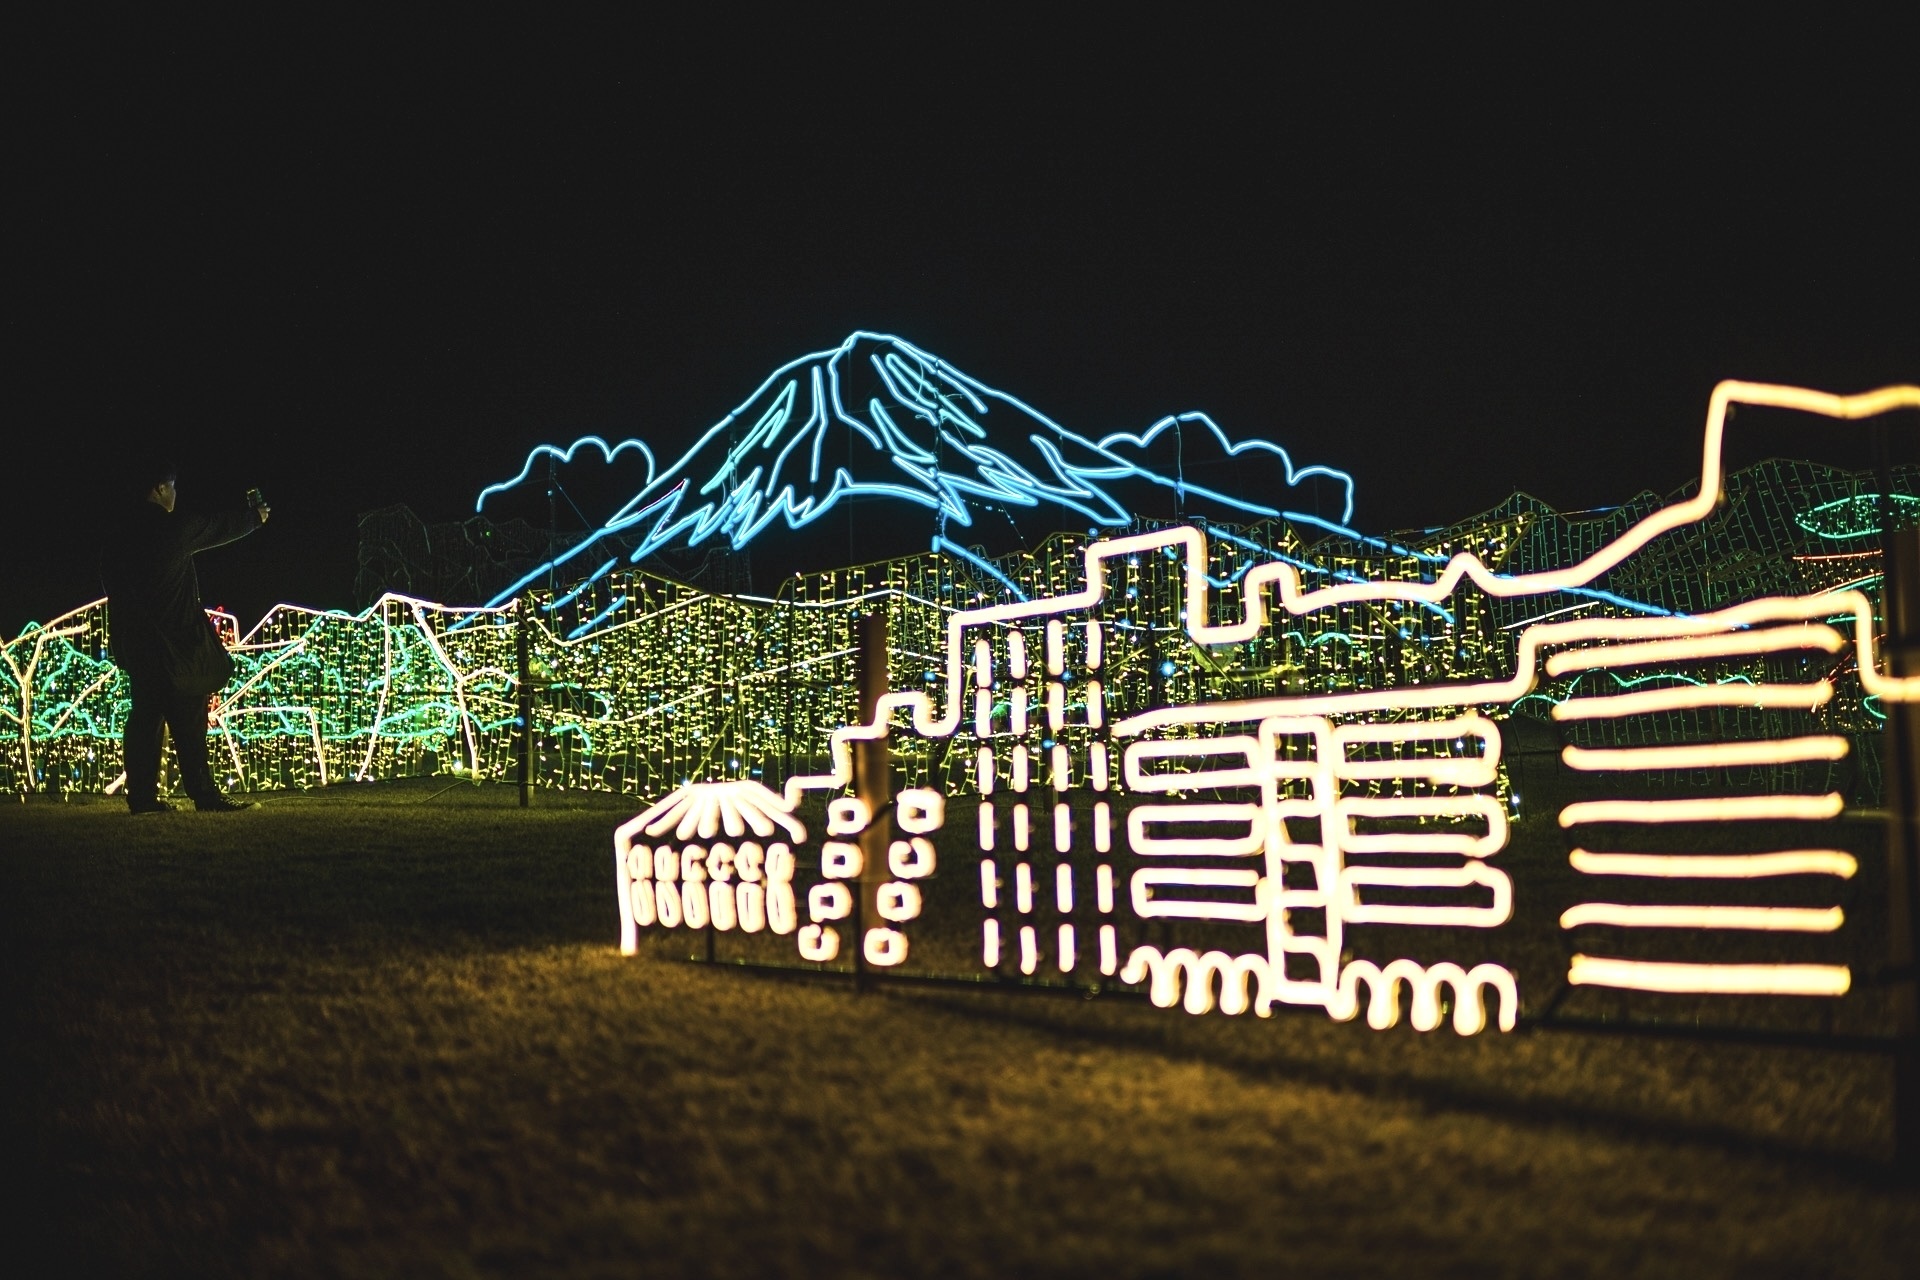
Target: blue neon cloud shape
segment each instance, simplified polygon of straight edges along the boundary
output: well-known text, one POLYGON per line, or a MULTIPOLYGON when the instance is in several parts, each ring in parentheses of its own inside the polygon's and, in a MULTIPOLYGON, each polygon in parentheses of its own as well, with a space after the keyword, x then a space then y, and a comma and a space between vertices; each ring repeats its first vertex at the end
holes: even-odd
POLYGON ((1310 480, 1336 494, 1342 523, 1352 518, 1353 480, 1347 473, 1323 465, 1296 467, 1288 450, 1267 440, 1234 441, 1204 413, 1169 414, 1138 433, 1116 432, 1094 439, 1062 426, 1014 396, 975 380, 934 355, 892 335, 857 331, 835 348, 808 354, 779 368, 674 463, 661 469, 646 446, 635 439, 612 444, 598 436, 534 448, 515 477, 482 489, 475 508, 527 481, 543 456, 567 463, 582 449, 595 449, 606 462, 632 447, 648 460, 647 483, 589 537, 495 596, 496 604, 613 534, 642 535, 627 556, 633 563, 669 546, 693 546, 721 537, 738 550, 778 521, 797 531, 852 497, 885 497, 917 505, 965 527, 981 509, 1059 505, 1099 527, 1124 528, 1136 518, 1126 492, 1157 486, 1231 521, 1279 518, 1299 503, 1296 487, 1310 480), (1171 476, 1147 458, 1190 429, 1200 453, 1248 464, 1231 470, 1244 478, 1268 470, 1288 491, 1250 493, 1188 482, 1177 463, 1171 476))

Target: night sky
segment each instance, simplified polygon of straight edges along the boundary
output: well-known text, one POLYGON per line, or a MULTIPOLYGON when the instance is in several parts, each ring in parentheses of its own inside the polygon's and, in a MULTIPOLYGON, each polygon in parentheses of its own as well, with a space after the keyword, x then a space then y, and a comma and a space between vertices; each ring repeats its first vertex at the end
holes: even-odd
MULTIPOLYGON (((201 557, 204 595, 251 620, 275 600, 350 605, 357 512, 404 501, 429 520, 460 518, 482 484, 514 474, 530 446, 591 433, 640 437, 671 458, 784 362, 863 328, 896 333, 1087 434, 1143 427, 1166 412, 1204 409, 1236 436, 1262 435, 1357 476, 1361 528, 1428 526, 1478 512, 1518 487, 1567 510, 1609 504, 1691 479, 1709 390, 1723 376, 1851 391, 1920 377, 1920 108, 1889 31, 1794 32, 1764 47, 1682 34, 1197 31, 878 31, 871 25, 753 33, 530 31, 438 32, 403 49, 391 33, 263 32, 49 40, 18 53, 6 314, 12 371, 0 632, 94 598, 93 528, 111 502, 111 457, 141 436, 172 444, 186 502, 235 502, 250 483, 268 492, 275 519, 251 541, 201 557)), ((1858 448, 1759 412, 1737 423, 1733 463, 1779 453, 1860 464, 1858 448)))

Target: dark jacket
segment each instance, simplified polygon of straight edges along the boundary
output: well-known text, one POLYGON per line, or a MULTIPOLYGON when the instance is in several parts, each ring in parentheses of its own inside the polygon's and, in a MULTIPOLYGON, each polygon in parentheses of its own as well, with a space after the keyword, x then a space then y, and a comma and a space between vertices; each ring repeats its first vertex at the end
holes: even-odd
POLYGON ((102 580, 109 599, 109 639, 114 662, 132 676, 167 678, 180 695, 207 695, 223 686, 233 673, 233 665, 201 604, 194 553, 240 539, 260 526, 259 517, 250 509, 205 515, 166 512, 155 503, 142 501, 111 531, 102 556, 102 580))

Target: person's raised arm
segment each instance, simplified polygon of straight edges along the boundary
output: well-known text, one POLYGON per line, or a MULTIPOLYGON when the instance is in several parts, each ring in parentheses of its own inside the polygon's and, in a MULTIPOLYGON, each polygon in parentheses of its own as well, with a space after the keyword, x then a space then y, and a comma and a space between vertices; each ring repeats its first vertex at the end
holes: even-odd
POLYGON ((255 507, 185 517, 184 541, 191 551, 196 552, 233 542, 249 534, 265 523, 270 513, 269 506, 262 504, 255 507))

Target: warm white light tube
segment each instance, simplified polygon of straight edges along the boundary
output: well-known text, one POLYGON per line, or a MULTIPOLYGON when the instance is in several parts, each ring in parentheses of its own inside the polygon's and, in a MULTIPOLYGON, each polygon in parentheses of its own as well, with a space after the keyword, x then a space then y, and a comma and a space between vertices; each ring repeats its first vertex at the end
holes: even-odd
POLYGON ((1668 855, 1621 853, 1597 853, 1575 848, 1568 857, 1574 870, 1593 875, 1619 875, 1655 878, 1715 878, 1740 879, 1805 874, 1821 874, 1850 878, 1857 872, 1858 863, 1852 855, 1834 850, 1797 850, 1745 855, 1668 855))
POLYGON ((1844 808, 1844 798, 1835 792, 1820 796, 1787 795, 1644 801, 1595 801, 1570 804, 1558 816, 1563 829, 1584 823, 1621 822, 1670 823, 1681 822, 1772 819, 1797 820, 1820 820, 1838 816, 1844 808))
POLYGON ((1684 928, 1823 933, 1836 931, 1845 921, 1841 907, 1823 908, 1614 904, 1610 903, 1581 903, 1570 908, 1561 915, 1561 927, 1568 930, 1588 925, 1605 925, 1629 928, 1684 928))
POLYGON ((1701 964, 1636 961, 1577 955, 1571 958, 1567 982, 1571 985, 1591 985, 1656 992, 1710 994, 1769 994, 1823 996, 1842 996, 1850 989, 1851 975, 1847 966, 1807 964, 1701 964))
POLYGON ((1792 709, 1811 710, 1830 701, 1834 691, 1831 682, 1824 680, 1803 684, 1751 684, 1740 682, 1703 685, 1690 684, 1602 697, 1578 697, 1555 705, 1551 716, 1559 721, 1622 717, 1712 706, 1741 706, 1759 709, 1792 709))
POLYGON ((1545 663, 1548 676, 1558 676, 1574 671, 1646 665, 1664 665, 1693 660, 1764 653, 1812 647, 1833 654, 1845 647, 1845 637, 1831 626, 1805 623, 1710 635, 1692 636, 1578 649, 1552 654, 1545 663))
POLYGON ((1569 746, 1563 749, 1562 761, 1575 770, 1594 771, 1711 768, 1843 759, 1850 749, 1847 739, 1833 734, 1784 739, 1613 749, 1591 749, 1569 746))

